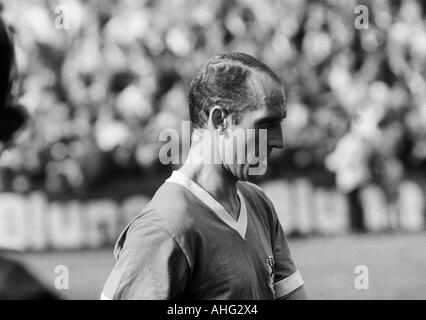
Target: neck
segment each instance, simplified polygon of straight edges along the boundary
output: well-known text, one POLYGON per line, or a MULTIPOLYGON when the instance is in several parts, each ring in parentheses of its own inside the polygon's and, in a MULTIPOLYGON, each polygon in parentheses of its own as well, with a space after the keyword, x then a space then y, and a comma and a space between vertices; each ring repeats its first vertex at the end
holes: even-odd
POLYGON ((224 168, 222 164, 191 163, 187 161, 179 170, 199 185, 211 195, 219 202, 227 202, 234 203, 237 201, 237 179, 224 168))

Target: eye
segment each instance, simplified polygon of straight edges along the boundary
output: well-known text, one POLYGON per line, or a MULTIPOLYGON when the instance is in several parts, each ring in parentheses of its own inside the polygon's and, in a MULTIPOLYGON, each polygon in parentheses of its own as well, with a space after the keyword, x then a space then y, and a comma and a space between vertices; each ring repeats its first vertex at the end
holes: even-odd
POLYGON ((280 126, 281 125, 281 121, 277 120, 275 121, 269 121, 264 124, 264 128, 269 129, 273 128, 277 126, 280 126))
POLYGON ((270 128, 270 124, 266 123, 261 123, 259 124, 258 125, 258 129, 268 129, 270 128))

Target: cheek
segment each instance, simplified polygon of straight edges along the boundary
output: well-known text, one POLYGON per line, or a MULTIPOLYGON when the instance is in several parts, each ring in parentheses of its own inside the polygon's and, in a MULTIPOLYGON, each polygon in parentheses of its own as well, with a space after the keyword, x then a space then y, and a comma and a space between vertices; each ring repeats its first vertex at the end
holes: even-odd
POLYGON ((260 153, 258 152, 264 148, 261 148, 260 143, 264 143, 266 147, 267 143, 267 142, 263 141, 263 139, 260 139, 260 135, 259 130, 254 130, 248 134, 247 143, 247 158, 248 160, 252 160, 258 157, 260 153))
POLYGON ((224 151, 221 154, 222 158, 229 164, 242 164, 246 162, 246 152, 247 138, 244 132, 240 131, 241 132, 229 132, 227 137, 221 136, 220 141, 220 149, 224 151))

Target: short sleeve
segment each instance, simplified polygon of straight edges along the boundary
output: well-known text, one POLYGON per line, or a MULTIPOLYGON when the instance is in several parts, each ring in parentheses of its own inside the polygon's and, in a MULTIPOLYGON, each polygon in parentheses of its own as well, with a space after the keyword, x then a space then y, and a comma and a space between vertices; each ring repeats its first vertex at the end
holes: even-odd
POLYGON ((275 267, 274 288, 275 294, 275 298, 279 298, 285 296, 289 294, 304 284, 303 280, 300 273, 294 263, 292 259, 287 240, 282 227, 279 221, 276 226, 275 234, 274 249, 275 267))
POLYGON ((146 300, 155 299, 159 300, 168 299, 179 299, 182 295, 184 291, 185 285, 188 279, 189 267, 188 261, 183 251, 172 235, 165 230, 157 226, 147 223, 139 223, 138 225, 129 229, 122 249, 119 254, 115 265, 104 287, 101 297, 101 299, 146 300))
POLYGON ((289 245, 282 226, 275 211, 274 207, 270 199, 265 196, 273 213, 272 221, 273 219, 273 228, 272 232, 273 236, 272 242, 274 259, 275 260, 274 269, 274 284, 275 298, 277 299, 285 296, 291 293, 303 285, 304 282, 291 256, 289 245))

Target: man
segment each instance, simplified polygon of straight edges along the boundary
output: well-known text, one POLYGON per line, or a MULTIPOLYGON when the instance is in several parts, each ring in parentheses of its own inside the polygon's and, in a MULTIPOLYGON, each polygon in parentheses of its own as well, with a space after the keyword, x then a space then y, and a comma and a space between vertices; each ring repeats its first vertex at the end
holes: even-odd
POLYGON ((300 299, 305 297, 302 279, 291 257, 287 241, 272 204, 260 188, 246 181, 252 171, 264 164, 272 149, 283 147, 281 122, 285 116, 285 94, 280 79, 265 65, 249 55, 238 53, 217 55, 209 60, 192 81, 189 94, 189 109, 191 122, 194 130, 192 143, 186 163, 159 188, 151 201, 120 235, 115 248, 116 263, 104 287, 101 298, 106 299, 300 299), (231 151, 226 141, 236 129, 256 134, 247 134, 247 139, 241 139, 236 143, 247 145, 259 136, 262 128, 267 131, 267 154, 261 156, 256 165, 253 160, 262 146, 258 146, 245 154, 245 161, 225 161, 226 154, 235 160, 237 155, 235 150, 231 151), (211 148, 213 161, 198 161, 206 159, 201 151, 211 148))
MULTIPOLYGON (((0 153, 12 142, 15 135, 24 124, 26 119, 26 114, 23 108, 13 102, 13 98, 10 92, 13 83, 14 55, 14 49, 9 30, 0 17, 0 51, 2 55, 2 61, 0 64, 0 153)), ((0 300, 8 299, 19 300, 46 299, 56 299, 56 296, 48 290, 23 267, 18 263, 6 258, 0 256, 0 300)))

